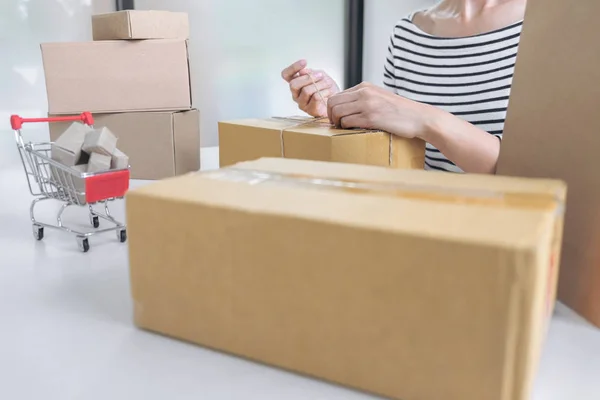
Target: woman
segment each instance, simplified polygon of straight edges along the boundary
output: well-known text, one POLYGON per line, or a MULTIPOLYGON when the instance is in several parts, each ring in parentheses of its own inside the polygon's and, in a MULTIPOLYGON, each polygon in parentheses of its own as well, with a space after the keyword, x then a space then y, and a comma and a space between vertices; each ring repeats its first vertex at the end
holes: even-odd
POLYGON ((288 82, 294 99, 302 110, 315 117, 329 117, 332 123, 347 128, 357 127, 383 130, 402 137, 422 139, 427 142, 425 169, 455 172, 484 173, 495 174, 519 41, 526 0, 443 0, 429 10, 414 13, 397 24, 391 37, 384 75, 385 89, 365 82, 342 93, 334 81, 324 72, 308 69, 306 61, 300 60, 284 70, 281 75, 288 82))

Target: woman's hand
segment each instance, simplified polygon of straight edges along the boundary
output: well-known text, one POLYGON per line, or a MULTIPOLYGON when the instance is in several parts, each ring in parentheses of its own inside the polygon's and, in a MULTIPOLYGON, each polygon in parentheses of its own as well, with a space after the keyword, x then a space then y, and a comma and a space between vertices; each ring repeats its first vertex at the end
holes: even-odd
POLYGON ((288 82, 293 99, 298 105, 301 110, 314 117, 327 117, 327 100, 332 96, 340 92, 339 87, 332 78, 322 71, 308 69, 306 60, 300 60, 283 70, 281 76, 288 82))
POLYGON ((431 144, 465 172, 491 174, 495 173, 500 147, 500 139, 464 120, 438 108, 413 101, 370 84, 364 83, 330 98, 328 102, 328 115, 332 123, 343 128, 358 128, 382 130, 406 138, 419 138, 431 144))
POLYGON ((355 87, 333 96, 328 102, 328 116, 334 125, 345 128, 357 128, 382 130, 406 138, 424 138, 441 110, 427 105, 410 100, 368 83, 363 83, 355 87))

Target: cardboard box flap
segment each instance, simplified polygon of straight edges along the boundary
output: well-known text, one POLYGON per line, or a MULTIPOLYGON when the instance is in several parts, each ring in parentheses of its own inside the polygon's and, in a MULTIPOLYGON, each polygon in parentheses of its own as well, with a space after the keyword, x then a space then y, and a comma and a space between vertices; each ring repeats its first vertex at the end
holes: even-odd
POLYGON ((324 175, 317 177, 301 173, 284 173, 231 167, 215 171, 205 172, 203 178, 226 182, 245 183, 251 185, 262 185, 289 186, 310 189, 320 189, 338 191, 357 194, 366 194, 398 198, 449 203, 527 209, 554 210, 559 216, 564 213, 563 203, 556 196, 543 193, 523 192, 506 192, 497 190, 493 188, 459 188, 446 185, 440 185, 424 183, 389 182, 368 180, 358 180, 354 178, 328 178, 324 175))
POLYGON ((286 131, 290 131, 300 133, 332 137, 350 135, 356 135, 381 132, 377 130, 369 130, 357 128, 349 129, 336 128, 326 120, 317 120, 299 126, 286 129, 286 131))
POLYGON ((367 133, 380 132, 376 131, 361 129, 347 129, 335 128, 325 119, 318 119, 307 117, 273 117, 262 119, 247 119, 221 122, 221 124, 227 124, 252 127, 287 131, 331 137, 337 136, 363 134, 367 133))
POLYGON ((566 184, 559 180, 506 177, 470 174, 466 175, 455 175, 439 174, 417 170, 394 170, 383 167, 296 160, 285 160, 278 158, 262 158, 258 160, 239 163, 232 167, 221 170, 224 179, 228 180, 227 174, 241 181, 247 180, 254 184, 264 181, 288 181, 303 185, 311 185, 324 188, 365 189, 376 191, 420 192, 441 195, 454 195, 467 201, 481 200, 493 204, 519 198, 525 198, 545 204, 549 202, 555 204, 559 213, 564 212, 566 193, 566 184))
POLYGON ((404 182, 408 184, 422 184, 461 188, 491 188, 498 191, 531 193, 542 193, 555 197, 561 202, 565 202, 567 186, 563 181, 556 179, 537 179, 503 176, 494 176, 474 174, 439 174, 421 170, 397 170, 383 167, 364 165, 345 164, 315 161, 308 162, 301 160, 273 158, 265 158, 243 162, 234 165, 238 169, 260 170, 288 174, 295 174, 301 172, 314 177, 345 178, 350 176, 360 180, 372 180, 376 182, 404 182))
POLYGON ((375 192, 355 190, 315 190, 302 184, 296 184, 291 180, 279 180, 274 184, 258 185, 265 180, 244 175, 233 169, 191 174, 158 182, 129 193, 134 196, 149 196, 184 203, 202 204, 239 210, 252 213, 262 213, 282 215, 292 218, 305 218, 385 231, 404 232, 438 238, 449 241, 483 243, 504 248, 526 248, 533 244, 545 225, 553 221, 552 212, 548 213, 551 205, 547 200, 543 209, 539 209, 536 202, 520 199, 519 207, 493 207, 475 200, 488 198, 470 197, 474 202, 455 201, 453 196, 433 196, 425 206, 421 200, 430 192, 415 191, 413 197, 407 192, 389 195, 381 195, 390 188, 375 192), (468 230, 464 229, 465 224, 469 226, 468 230), (322 205, 314 208, 315 203, 322 205))

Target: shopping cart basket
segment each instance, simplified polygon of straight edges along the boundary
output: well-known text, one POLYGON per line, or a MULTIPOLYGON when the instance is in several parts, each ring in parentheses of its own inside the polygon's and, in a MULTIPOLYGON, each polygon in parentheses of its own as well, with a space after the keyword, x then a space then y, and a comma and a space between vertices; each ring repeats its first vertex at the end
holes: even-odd
POLYGON ((109 232, 116 232, 118 240, 123 243, 127 240, 126 226, 112 217, 109 208, 109 202, 114 200, 123 198, 129 186, 129 168, 125 169, 94 173, 84 173, 76 169, 65 166, 51 158, 51 149, 52 143, 39 143, 25 142, 21 133, 23 123, 45 122, 80 121, 92 127, 94 118, 88 111, 78 116, 24 119, 16 115, 11 116, 11 125, 14 131, 17 145, 31 193, 35 198, 30 205, 30 216, 33 226, 33 235, 36 240, 42 240, 44 236, 44 228, 56 229, 76 236, 79 249, 84 252, 88 251, 90 247, 88 239, 92 235, 109 232), (88 206, 90 222, 95 230, 83 231, 68 227, 63 223, 62 216, 66 209, 71 206, 88 206), (48 224, 38 221, 35 217, 35 208, 38 202, 53 199, 63 203, 56 216, 56 224, 48 224), (110 228, 99 229, 101 218, 111 224, 110 228), (102 210, 98 212, 96 206, 100 206, 102 210))

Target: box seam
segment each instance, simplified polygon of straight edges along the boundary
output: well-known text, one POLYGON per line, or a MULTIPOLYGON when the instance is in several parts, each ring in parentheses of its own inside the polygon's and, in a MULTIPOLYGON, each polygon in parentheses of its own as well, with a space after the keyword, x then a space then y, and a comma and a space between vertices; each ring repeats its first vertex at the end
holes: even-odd
POLYGON ((172 112, 171 117, 171 133, 173 145, 172 149, 173 153, 173 174, 177 176, 177 150, 176 129, 176 114, 172 112))
MULTIPOLYGON (((47 73, 46 71, 48 70, 46 65, 45 58, 43 55, 44 51, 44 45, 42 42, 40 45, 40 50, 42 54, 42 65, 44 72, 44 78, 47 82, 47 73)), ((50 102, 50 93, 46 88, 46 96, 48 104, 49 106, 50 102)))
POLYGON ((133 26, 131 18, 131 13, 128 11, 126 11, 128 24, 128 30, 129 36, 132 40, 133 38, 133 26))
POLYGON ((185 42, 186 53, 187 63, 188 76, 189 98, 189 104, 190 110, 193 106, 192 83, 191 72, 190 60, 189 45, 189 39, 186 39, 185 42))
MULTIPOLYGON (((509 310, 507 340, 505 351, 505 367, 503 375, 503 383, 504 389, 501 398, 505 400, 519 399, 519 392, 522 388, 522 383, 518 383, 519 373, 523 373, 520 358, 526 356, 526 353, 519 353, 524 347, 527 348, 526 337, 523 332, 525 328, 533 329, 531 326, 522 327, 522 321, 525 316, 522 311, 526 306, 522 292, 525 289, 522 284, 523 279, 519 279, 520 274, 518 270, 525 270, 523 261, 529 256, 519 252, 516 257, 517 266, 510 269, 513 281, 510 286, 509 295, 514 301, 510 303, 509 310)), ((529 281, 530 276, 527 276, 526 281, 529 281)))

